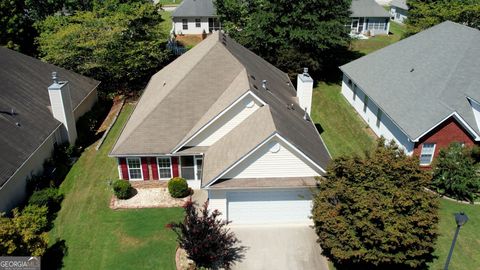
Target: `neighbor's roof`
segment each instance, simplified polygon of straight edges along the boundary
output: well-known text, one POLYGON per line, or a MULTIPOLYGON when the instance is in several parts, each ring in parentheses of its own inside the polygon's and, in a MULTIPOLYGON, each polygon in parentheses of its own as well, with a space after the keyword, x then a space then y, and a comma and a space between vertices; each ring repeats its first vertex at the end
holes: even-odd
POLYGON ((172 17, 212 17, 216 16, 216 10, 214 5, 213 0, 184 0, 172 13, 172 17))
POLYGON ((153 76, 133 113, 111 152, 113 156, 134 155, 148 155, 171 154, 177 146, 184 142, 236 100, 250 90, 267 104, 259 109, 225 136, 207 149, 205 153, 204 180, 208 182, 274 133, 281 135, 324 169, 331 158, 313 123, 303 120, 303 110, 297 105, 296 93, 287 75, 225 35, 216 32, 153 76), (262 80, 267 80, 268 90, 262 88, 262 80), (287 104, 294 104, 294 110, 287 109, 287 104))
POLYGON ((0 62, 3 66, 0 70, 0 83, 1 87, 0 98, 0 186, 4 184, 27 159, 60 124, 53 116, 49 108, 50 104, 48 86, 52 84, 51 73, 57 71, 60 79, 69 81, 73 108, 77 107, 86 96, 100 83, 75 73, 8 49, 0 46, 0 62), (10 114, 13 107, 15 115, 10 114))
POLYGON ((409 9, 407 3, 406 5, 406 0, 392 0, 390 4, 390 6, 393 6, 398 7, 402 9, 407 10, 409 9))
POLYGON ((349 17, 390 17, 390 14, 381 6, 374 0, 352 0, 351 8, 350 9, 352 13, 349 17))
POLYGON ((404 131, 412 140, 416 139, 454 112, 458 113, 475 132, 479 133, 479 128, 476 123, 472 109, 467 97, 480 101, 480 31, 463 25, 447 21, 345 65, 339 68, 349 77, 404 131))

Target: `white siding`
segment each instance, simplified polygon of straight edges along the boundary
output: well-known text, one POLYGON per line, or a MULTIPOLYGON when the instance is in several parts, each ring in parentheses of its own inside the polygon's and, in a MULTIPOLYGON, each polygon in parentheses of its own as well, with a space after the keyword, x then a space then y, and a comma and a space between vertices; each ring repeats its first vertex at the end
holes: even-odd
POLYGON ((241 100, 221 116, 212 123, 205 129, 195 136, 191 141, 186 144, 186 146, 210 146, 224 136, 259 108, 260 105, 252 96, 248 95, 241 100))
POLYGON ((370 99, 368 99, 368 105, 365 113, 363 109, 364 107, 365 94, 352 80, 352 86, 349 85, 349 78, 344 74, 342 82, 342 94, 374 132, 378 137, 382 136, 389 140, 395 140, 409 155, 413 154, 414 143, 410 141, 404 132, 382 111, 381 116, 381 121, 379 127, 376 126, 378 106, 370 99), (353 87, 356 87, 356 99, 353 98, 354 94, 353 87))
POLYGON ((207 33, 208 34, 209 33, 208 18, 209 17, 205 17, 193 18, 194 17, 186 18, 182 18, 178 17, 180 18, 173 18, 174 33, 178 35, 181 34, 203 34, 203 32, 207 33), (183 26, 182 19, 187 19, 188 21, 188 29, 184 31, 183 26), (200 27, 196 27, 195 19, 200 19, 200 27))
POLYGON ((79 118, 89 111, 90 111, 93 106, 97 102, 98 98, 97 93, 97 89, 94 89, 78 106, 74 109, 74 113, 75 121, 78 121, 79 118))
POLYGON ((294 152, 294 150, 276 138, 273 138, 272 140, 261 147, 225 174, 222 178, 264 178, 287 177, 301 177, 318 176, 319 174, 313 166, 309 165, 308 161, 294 152), (273 151, 277 147, 277 152, 273 151))
POLYGON ((403 22, 407 19, 407 15, 408 11, 401 8, 392 6, 390 9, 390 12, 392 16, 394 21, 401 23, 405 23, 403 22))
POLYGON ((479 128, 480 130, 480 103, 478 103, 475 101, 471 99, 470 100, 470 101, 474 115, 476 122, 478 130, 479 128))
POLYGON ((214 210, 216 209, 222 213, 222 218, 226 219, 227 213, 227 208, 226 191, 222 190, 208 190, 209 205, 209 209, 214 210))

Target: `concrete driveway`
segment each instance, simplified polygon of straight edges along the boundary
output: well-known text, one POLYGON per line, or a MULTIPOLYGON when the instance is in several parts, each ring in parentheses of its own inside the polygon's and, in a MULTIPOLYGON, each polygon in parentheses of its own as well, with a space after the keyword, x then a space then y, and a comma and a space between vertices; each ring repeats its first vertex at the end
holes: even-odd
POLYGON ((316 241, 317 237, 313 229, 305 225, 285 225, 283 226, 230 226, 231 229, 242 243, 240 244, 248 247, 243 261, 235 265, 233 269, 237 270, 250 269, 254 270, 261 269, 289 270, 302 269, 309 270, 307 269, 329 270, 326 258, 321 255, 321 249, 316 241))

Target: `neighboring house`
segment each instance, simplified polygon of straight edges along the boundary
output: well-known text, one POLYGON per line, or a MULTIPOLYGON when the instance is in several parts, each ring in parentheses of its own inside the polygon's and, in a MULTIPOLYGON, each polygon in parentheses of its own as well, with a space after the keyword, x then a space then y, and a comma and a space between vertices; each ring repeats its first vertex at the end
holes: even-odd
POLYGON ((181 4, 172 12, 172 21, 173 27, 172 32, 177 35, 191 35, 193 34, 198 35, 211 33, 220 29, 220 23, 217 17, 213 0, 183 0, 181 4))
POLYGON ((390 14, 381 6, 373 0, 352 0, 351 9, 351 21, 350 25, 346 25, 351 29, 351 33, 356 34, 376 35, 379 34, 389 34, 390 18, 390 14))
POLYGON ((347 100, 378 136, 383 136, 389 140, 393 139, 409 153, 419 156, 421 165, 429 166, 439 150, 454 142, 459 142, 469 146, 480 143, 480 31, 472 28, 451 22, 445 22, 340 67, 343 72, 342 93, 347 100))
POLYGON ((0 62, 3 66, 0 70, 0 82, 1 86, 0 99, 0 211, 7 211, 21 203, 25 198, 26 181, 32 174, 42 173, 44 161, 51 156, 54 146, 67 141, 73 143, 77 137, 75 121, 92 107, 97 100, 97 87, 99 82, 11 50, 0 47, 0 62), (55 70, 63 81, 52 82, 52 74, 55 70))
POLYGON ((298 93, 287 75, 222 33, 217 31, 153 76, 109 155, 118 158, 118 169, 120 178, 132 181, 153 180, 166 180, 179 176, 187 179, 190 187, 207 189, 210 207, 221 211, 224 217, 236 224, 255 223, 311 223, 311 188, 316 185, 315 177, 323 175, 331 158, 316 128, 307 115, 311 107, 313 81, 306 71, 298 76, 298 93))
POLYGON ((390 13, 394 21, 401 23, 405 23, 403 22, 407 19, 408 13, 408 5, 406 4, 406 0, 393 0, 390 4, 390 13))

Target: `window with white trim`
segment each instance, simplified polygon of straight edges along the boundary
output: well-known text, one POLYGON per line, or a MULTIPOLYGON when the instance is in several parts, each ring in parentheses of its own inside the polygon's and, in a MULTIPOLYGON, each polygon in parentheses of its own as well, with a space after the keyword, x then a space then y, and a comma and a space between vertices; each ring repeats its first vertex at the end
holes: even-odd
POLYGON ((186 19, 182 19, 182 29, 184 30, 188 30, 188 20, 186 19))
POLYGON ((157 162, 159 178, 162 179, 169 179, 172 177, 171 158, 169 157, 157 157, 157 162))
POLYGON ((141 165, 141 159, 139 158, 127 158, 127 165, 128 169, 129 179, 134 180, 139 180, 143 179, 141 165))
POLYGON ((197 28, 201 27, 201 20, 199 19, 195 19, 195 25, 197 28))
POLYGON ((367 95, 364 96, 364 101, 363 112, 366 113, 368 105, 368 100, 369 100, 367 95))
POLYGON ((356 99, 357 93, 357 87, 354 83, 353 86, 353 101, 357 100, 356 99))
POLYGON ((422 148, 420 156, 420 165, 430 165, 433 159, 435 148, 435 143, 424 143, 423 145, 422 143, 422 148))
POLYGON ((377 107, 377 114, 376 125, 379 129, 381 122, 382 112, 379 107, 378 109, 377 107))
POLYGON ((194 156, 181 156, 180 158, 181 172, 181 176, 186 179, 189 180, 195 180, 195 171, 194 156))

